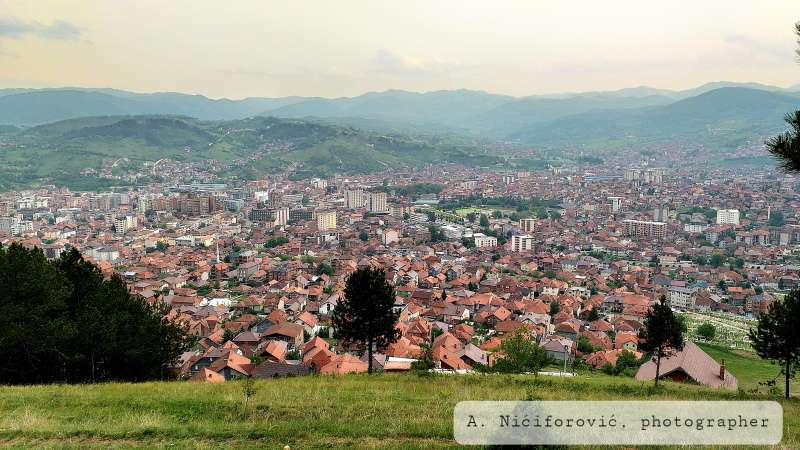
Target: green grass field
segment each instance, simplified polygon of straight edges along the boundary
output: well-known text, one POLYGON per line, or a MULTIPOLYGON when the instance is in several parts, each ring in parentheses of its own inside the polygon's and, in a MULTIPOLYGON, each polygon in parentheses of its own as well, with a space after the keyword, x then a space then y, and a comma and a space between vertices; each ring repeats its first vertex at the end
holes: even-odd
POLYGON ((516 211, 510 208, 499 208, 484 207, 486 208, 478 207, 470 207, 468 208, 461 208, 456 210, 455 213, 462 217, 466 217, 467 214, 472 213, 481 214, 485 214, 490 217, 491 217, 493 211, 500 211, 508 216, 516 211))
POLYGON ((685 313, 681 315, 685 318, 688 329, 688 335, 693 338, 697 338, 696 329, 701 325, 707 323, 713 325, 716 329, 715 337, 711 343, 725 347, 733 348, 752 351, 752 349, 748 335, 750 329, 756 327, 757 321, 716 313, 685 313))
MULTIPOLYGON (((256 393, 245 408, 242 381, 219 384, 198 384, 183 382, 65 386, 5 387, 0 390, 0 445, 22 448, 38 447, 53 448, 280 448, 288 444, 293 449, 321 448, 456 448, 452 438, 452 411, 457 402, 463 400, 556 400, 577 399, 596 400, 643 399, 728 400, 752 398, 743 394, 713 390, 686 384, 663 383, 656 391, 651 384, 620 377, 614 378, 603 375, 582 375, 564 380, 548 377, 486 375, 420 377, 412 374, 385 374, 373 376, 361 375, 260 380, 255 383, 256 393)), ((784 447, 800 448, 800 401, 783 402, 785 414, 784 447)))
MULTIPOLYGON (((738 379, 739 387, 748 391, 757 388, 765 392, 767 388, 758 384, 761 382, 777 378, 777 387, 779 392, 783 392, 784 386, 784 380, 780 373, 780 367, 767 361, 760 359, 755 353, 742 350, 726 348, 722 346, 702 343, 697 342, 699 346, 718 362, 724 359, 727 369, 738 379)), ((800 393, 800 380, 796 379, 791 382, 791 389, 794 394, 800 393)))

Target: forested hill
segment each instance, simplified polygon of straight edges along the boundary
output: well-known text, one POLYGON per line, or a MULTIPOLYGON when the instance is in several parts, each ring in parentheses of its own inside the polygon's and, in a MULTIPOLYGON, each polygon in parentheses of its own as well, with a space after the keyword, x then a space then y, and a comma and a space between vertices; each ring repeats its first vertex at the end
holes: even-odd
POLYGON ((48 183, 91 188, 90 177, 80 174, 88 169, 99 172, 113 164, 114 171, 133 170, 144 163, 165 159, 184 162, 198 162, 219 161, 225 169, 219 173, 222 177, 251 178, 292 167, 294 171, 309 175, 328 175, 334 173, 363 173, 399 168, 421 167, 430 163, 455 163, 486 166, 496 164, 500 159, 462 141, 433 137, 420 138, 408 135, 368 132, 349 127, 303 120, 259 117, 232 121, 203 121, 182 116, 106 116, 72 119, 25 129, 8 128, 0 136, 0 189, 48 183))

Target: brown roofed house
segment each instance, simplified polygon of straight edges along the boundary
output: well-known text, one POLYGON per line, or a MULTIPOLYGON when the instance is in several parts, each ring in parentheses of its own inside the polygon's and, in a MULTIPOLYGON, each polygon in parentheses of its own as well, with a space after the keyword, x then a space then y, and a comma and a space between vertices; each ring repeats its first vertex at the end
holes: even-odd
MULTIPOLYGON (((679 382, 692 380, 700 384, 717 388, 721 387, 732 390, 736 390, 738 385, 737 379, 724 367, 724 360, 721 366, 699 347, 691 341, 687 341, 682 351, 661 360, 659 379, 667 378, 679 382)), ((656 363, 651 360, 641 366, 634 377, 639 380, 654 380, 656 370, 656 363)))

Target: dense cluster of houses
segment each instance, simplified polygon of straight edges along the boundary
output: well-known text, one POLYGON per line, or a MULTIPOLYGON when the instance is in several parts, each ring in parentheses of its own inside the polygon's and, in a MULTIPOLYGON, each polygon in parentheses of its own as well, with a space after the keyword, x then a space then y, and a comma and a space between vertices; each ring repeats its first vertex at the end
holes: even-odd
POLYGON ((138 295, 173 305, 172 315, 185 323, 199 343, 175 367, 182 378, 217 382, 244 376, 294 376, 312 373, 335 374, 366 371, 368 361, 355 349, 340 346, 332 332, 329 319, 342 299, 347 276, 360 267, 381 267, 395 289, 400 339, 374 355, 373 365, 385 371, 405 371, 429 347, 438 370, 466 371, 495 362, 503 338, 521 327, 556 361, 570 363, 579 358, 595 369, 614 364, 623 350, 640 357, 636 335, 650 306, 663 294, 675 310, 758 316, 785 290, 798 286, 800 269, 794 249, 800 238, 794 177, 755 171, 746 175, 721 169, 700 174, 685 170, 603 168, 590 172, 573 169, 504 172, 447 165, 414 172, 299 180, 280 177, 237 184, 156 185, 120 191, 75 193, 58 187, 0 194, 0 244, 14 241, 42 248, 50 259, 72 245, 109 275, 118 273, 138 295), (468 206, 467 213, 446 205, 468 206))

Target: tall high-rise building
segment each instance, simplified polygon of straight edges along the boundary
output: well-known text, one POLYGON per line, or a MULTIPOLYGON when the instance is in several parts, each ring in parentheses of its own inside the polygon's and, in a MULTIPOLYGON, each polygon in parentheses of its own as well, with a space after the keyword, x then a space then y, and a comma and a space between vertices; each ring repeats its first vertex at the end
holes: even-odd
POLYGON ((670 211, 668 207, 656 207, 653 211, 652 215, 653 221, 660 222, 664 222, 668 221, 670 211))
POLYGON ((387 201, 387 193, 382 192, 369 193, 368 206, 368 211, 374 213, 384 213, 388 212, 387 201))
POLYGON ((337 228, 337 219, 335 211, 321 211, 317 213, 317 230, 320 231, 335 229, 337 228))
POLYGON ((345 204, 346 208, 353 209, 363 208, 366 204, 368 199, 366 194, 362 189, 352 190, 348 190, 350 189, 344 191, 345 197, 345 204))
POLYGON ((663 168, 649 168, 644 171, 643 177, 645 183, 659 184, 663 182, 663 178, 665 174, 666 170, 663 168))
POLYGON ((138 220, 136 216, 129 216, 119 216, 115 217, 114 222, 114 228, 117 234, 124 234, 129 230, 138 227, 138 220))
POLYGON ((639 169, 633 168, 629 168, 625 170, 624 179, 626 181, 638 181, 640 178, 640 173, 639 169))
POLYGON ((619 197, 613 196, 614 197, 609 197, 610 202, 611 200, 612 212, 618 212, 621 210, 622 198, 623 197, 619 197))
POLYGON ((268 199, 270 206, 276 207, 283 206, 284 202, 283 193, 277 190, 273 190, 268 193, 268 199))
POLYGON ((531 218, 524 218, 526 219, 521 219, 519 222, 520 229, 525 233, 533 233, 535 230, 535 219, 531 218))
POLYGON ((275 218, 274 223, 273 221, 274 226, 283 226, 288 224, 289 218, 289 210, 288 206, 283 208, 276 208, 275 213, 275 218))
POLYGON ((151 199, 145 194, 143 194, 138 197, 137 202, 137 209, 142 213, 153 209, 153 205, 151 199))
POLYGON ((517 252, 527 251, 533 249, 534 240, 533 236, 529 235, 512 235, 512 251, 517 252))

